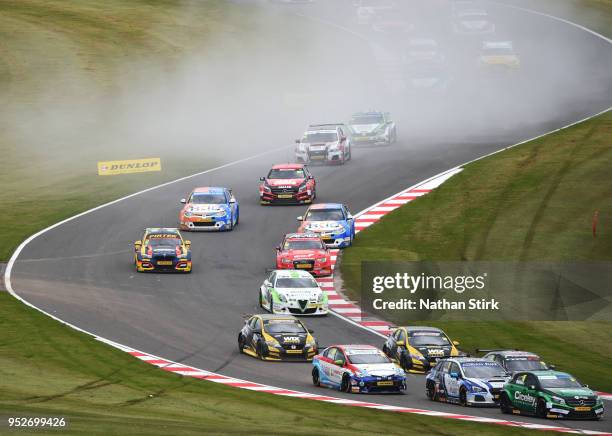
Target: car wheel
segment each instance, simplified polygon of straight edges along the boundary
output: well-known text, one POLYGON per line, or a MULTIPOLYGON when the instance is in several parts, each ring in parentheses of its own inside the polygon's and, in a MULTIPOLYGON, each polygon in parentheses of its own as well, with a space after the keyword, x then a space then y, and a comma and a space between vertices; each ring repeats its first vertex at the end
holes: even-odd
POLYGON ((351 393, 350 377, 345 373, 342 378, 340 389, 343 392, 347 393, 351 393))
POLYGON ((459 399, 460 405, 464 406, 468 406, 467 399, 467 393, 465 389, 466 388, 461 388, 460 391, 459 395, 459 399))
POLYGON ((546 408, 546 404, 544 400, 540 398, 537 403, 536 408, 536 416, 540 418, 546 418, 547 412, 546 408))
POLYGON ((244 352, 244 345, 245 347, 244 339, 242 335, 243 334, 239 334, 238 339, 238 345, 239 353, 243 354, 244 352))
POLYGON ((503 414, 510 414, 512 410, 509 399, 506 393, 505 392, 501 394, 500 403, 500 409, 503 414))
POLYGON ((314 367, 312 373, 312 377, 313 385, 317 387, 321 386, 320 385, 320 376, 319 371, 317 367, 314 367))
POLYGON ((434 383, 430 382, 426 384, 426 395, 428 399, 432 401, 436 401, 437 399, 437 395, 436 395, 434 383))
POLYGON ((260 340, 257 344, 256 350, 257 354, 260 358, 260 359, 264 360, 265 356, 265 351, 263 343, 260 340))
POLYGON ((239 223, 239 219, 240 215, 238 210, 237 209, 236 216, 236 220, 235 225, 236 227, 239 223))

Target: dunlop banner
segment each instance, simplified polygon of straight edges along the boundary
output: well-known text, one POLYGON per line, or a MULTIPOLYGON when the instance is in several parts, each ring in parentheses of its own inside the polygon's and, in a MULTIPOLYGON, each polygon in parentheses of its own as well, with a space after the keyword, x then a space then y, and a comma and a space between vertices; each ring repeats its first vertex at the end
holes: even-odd
POLYGON ((98 175, 103 176, 122 174, 156 171, 161 171, 161 158, 147 158, 145 159, 122 160, 114 161, 104 161, 98 162, 98 175))

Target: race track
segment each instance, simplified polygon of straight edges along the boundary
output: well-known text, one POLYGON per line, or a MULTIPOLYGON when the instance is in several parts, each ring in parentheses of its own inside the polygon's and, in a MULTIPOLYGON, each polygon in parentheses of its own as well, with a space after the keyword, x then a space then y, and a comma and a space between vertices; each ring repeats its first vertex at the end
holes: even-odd
MULTIPOLYGON (((302 133, 280 126, 275 136, 287 138, 282 142, 270 143, 269 136, 252 131, 253 154, 287 144, 288 148, 272 152, 215 171, 155 189, 89 213, 46 232, 26 245, 12 268, 12 285, 17 294, 32 304, 80 328, 125 345, 178 362, 235 377, 284 388, 319 393, 323 392, 311 385, 310 364, 261 362, 238 353, 235 340, 245 314, 258 312, 257 293, 266 269, 273 265, 274 249, 284 232, 294 231, 304 206, 260 207, 256 189, 259 177, 267 172, 271 164, 286 160, 291 156, 289 143, 302 133), (194 273, 187 275, 136 274, 131 263, 132 243, 146 226, 176 226, 180 200, 195 186, 226 185, 234 190, 241 207, 240 225, 232 232, 188 234, 193 246, 194 273)), ((504 22, 497 29, 514 40, 518 51, 525 49, 524 69, 515 76, 504 74, 483 77, 464 55, 472 49, 454 50, 455 44, 472 45, 473 41, 455 41, 447 27, 449 4, 440 0, 417 12, 406 10, 417 23, 447 43, 447 53, 457 71, 455 85, 448 100, 445 94, 425 97, 386 87, 388 70, 380 69, 371 44, 393 52, 401 49, 401 38, 390 38, 355 24, 352 1, 323 1, 316 5, 280 6, 264 4, 260 7, 279 8, 274 15, 299 14, 305 19, 332 21, 348 31, 330 25, 328 39, 331 48, 335 43, 360 47, 365 61, 373 66, 369 74, 379 74, 380 82, 354 92, 371 99, 376 107, 392 111, 399 125, 400 141, 391 147, 354 149, 353 160, 342 167, 314 167, 319 202, 344 201, 354 213, 419 181, 464 162, 601 111, 612 104, 612 51, 609 43, 572 26, 544 17, 495 5, 487 7, 492 17, 504 22), (458 78, 472 78, 470 86, 464 86, 458 78), (421 115, 431 121, 424 127, 419 121, 421 115), (558 79, 553 88, 548 78, 556 74, 558 79), (424 106, 414 108, 413 100, 424 106)), ((332 316, 305 320, 323 346, 335 343, 364 343, 382 346, 381 337, 332 316)), ((406 395, 373 396, 373 402, 502 418, 498 409, 462 409, 455 406, 430 402, 425 397, 423 376, 411 375, 406 395)), ((596 422, 557 422, 553 424, 583 429, 612 431, 611 418, 596 422)), ((347 116, 361 108, 346 107, 347 116)), ((326 395, 347 396, 325 389, 326 395)), ((302 120, 304 125, 326 120, 302 120)), ((321 84, 321 94, 325 95, 325 84, 321 84)))

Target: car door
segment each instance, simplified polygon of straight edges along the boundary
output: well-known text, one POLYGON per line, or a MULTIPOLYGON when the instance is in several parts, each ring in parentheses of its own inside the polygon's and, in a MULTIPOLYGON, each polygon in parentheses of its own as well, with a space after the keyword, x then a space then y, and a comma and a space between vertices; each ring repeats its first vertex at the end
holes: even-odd
POLYGON ((321 359, 321 369, 325 375, 328 381, 334 384, 339 384, 338 371, 338 366, 334 363, 336 356, 339 351, 337 348, 333 347, 328 349, 324 355, 325 359, 321 359))
POLYGON ((459 366, 456 362, 451 362, 448 371, 444 375, 444 384, 447 397, 451 398, 459 398, 460 382, 461 372, 459 366))
POLYGON ((253 331, 253 327, 255 324, 256 317, 251 317, 245 324, 242 330, 242 334, 244 339, 244 343, 246 347, 251 348, 252 343, 253 331))
POLYGON ((261 336, 262 332, 262 320, 258 317, 254 317, 252 322, 250 326, 251 327, 250 332, 249 343, 253 350, 256 350, 258 340, 261 336))
POLYGON ((388 351, 388 355, 392 358, 396 358, 397 345, 397 341, 399 337, 400 331, 402 329, 396 329, 392 334, 388 336, 386 343, 386 347, 388 351))
POLYGON ((345 217, 349 226, 351 235, 354 236, 355 232, 355 230, 354 225, 355 227, 354 219, 349 210, 345 205, 343 205, 343 209, 345 217))
POLYGON ((521 403, 524 409, 525 410, 531 413, 536 413, 537 402, 539 387, 539 382, 536 376, 532 374, 527 374, 525 380, 525 384, 523 388, 523 400, 521 403))
POLYGON ((266 304, 269 308, 269 310, 272 310, 272 296, 271 291, 274 286, 274 282, 276 278, 276 272, 272 271, 266 279, 262 285, 262 290, 266 304))

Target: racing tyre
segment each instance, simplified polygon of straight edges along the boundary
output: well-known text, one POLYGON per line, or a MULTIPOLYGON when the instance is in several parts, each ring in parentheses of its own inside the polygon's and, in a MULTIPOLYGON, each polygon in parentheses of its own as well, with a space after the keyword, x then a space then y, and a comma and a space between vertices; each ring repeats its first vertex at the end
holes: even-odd
POLYGON ((546 418, 547 412, 546 408, 546 404, 544 400, 540 398, 537 403, 536 408, 536 416, 540 418, 546 418))
POLYGON ((510 414, 512 410, 509 399, 506 393, 502 393, 500 400, 500 409, 503 414, 510 414))
POLYGON ((428 399, 432 401, 436 401, 437 400, 436 396, 435 387, 433 383, 427 383, 426 388, 426 395, 428 399))
POLYGON ((350 377, 345 373, 342 378, 340 389, 343 392, 347 393, 351 393, 351 390, 350 377))
POLYGON ((265 358, 265 351, 263 343, 260 340, 257 344, 256 351, 261 360, 264 360, 265 358))
POLYGON ((312 373, 312 377, 313 385, 317 387, 320 387, 320 376, 318 368, 314 367, 312 373))
POLYGON ((461 406, 467 407, 468 406, 467 399, 467 393, 464 387, 460 389, 459 398, 459 402, 461 406))
POLYGON ((244 345, 245 347, 244 339, 242 335, 243 334, 239 334, 238 339, 238 348, 240 353, 243 354, 244 352, 244 345))

